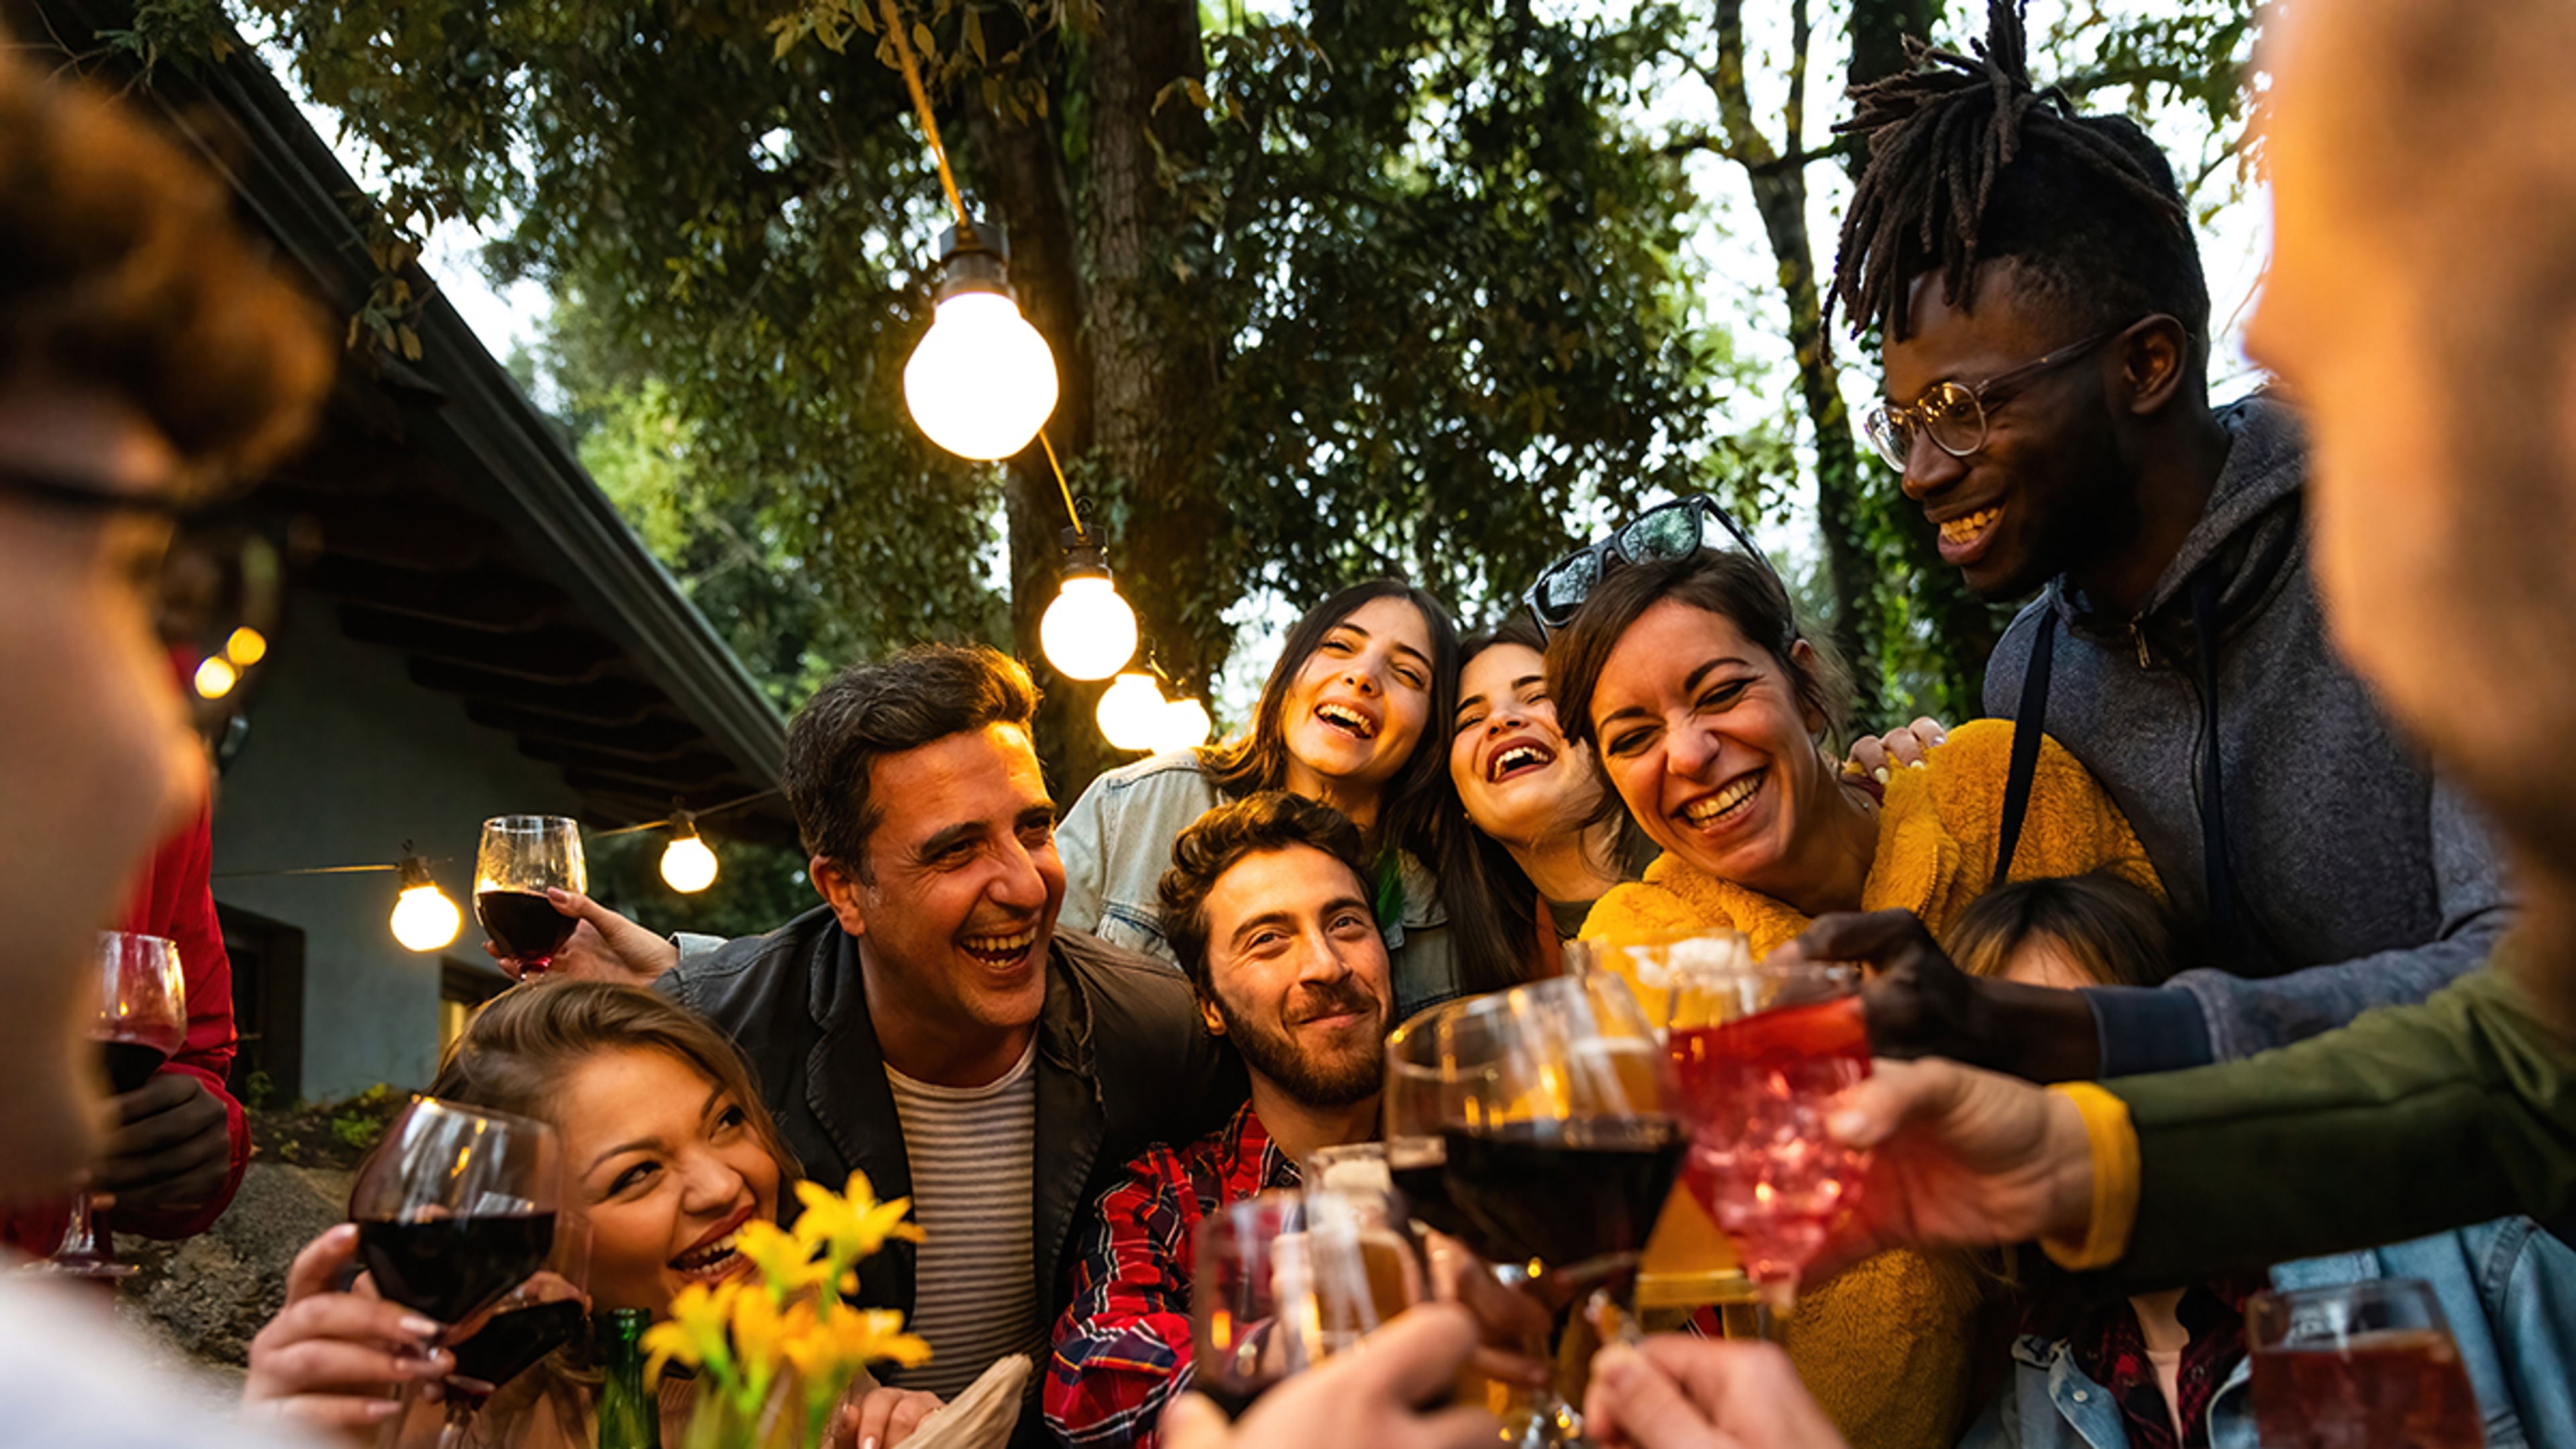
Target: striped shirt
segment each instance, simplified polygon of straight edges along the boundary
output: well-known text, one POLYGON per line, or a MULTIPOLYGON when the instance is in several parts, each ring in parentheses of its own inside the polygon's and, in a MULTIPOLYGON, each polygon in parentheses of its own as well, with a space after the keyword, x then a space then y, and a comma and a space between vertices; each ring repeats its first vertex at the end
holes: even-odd
POLYGON ((886 1074, 905 1139, 916 1220, 926 1235, 917 1253, 915 1308, 908 1327, 931 1345, 934 1358, 924 1367, 888 1374, 887 1382, 952 1398, 1003 1355, 1041 1351, 1045 1341, 1035 1280, 1033 1171, 1037 1102, 1034 1034, 1028 1050, 1009 1073, 984 1087, 952 1088, 918 1082, 887 1066, 886 1074))

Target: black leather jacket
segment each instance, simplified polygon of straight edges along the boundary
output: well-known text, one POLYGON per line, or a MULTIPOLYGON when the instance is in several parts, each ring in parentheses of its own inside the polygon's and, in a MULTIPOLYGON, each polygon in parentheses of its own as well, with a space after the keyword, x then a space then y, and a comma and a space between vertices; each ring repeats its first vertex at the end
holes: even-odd
MULTIPOLYGON (((1079 1214, 1089 1211, 1123 1165, 1151 1144, 1191 1142, 1225 1122, 1248 1092, 1239 1059, 1205 1032, 1185 978, 1173 967, 1060 927, 1054 932, 1039 1030, 1033 1249, 1039 1292, 1050 1325, 1065 1307, 1065 1253, 1079 1214)), ((771 1111, 809 1178, 838 1188, 853 1169, 866 1171, 880 1200, 910 1195, 911 1181, 905 1145, 869 1012, 854 943, 823 906, 764 936, 735 939, 664 974, 656 988, 727 1030, 749 1061, 771 1111)), ((913 1244, 891 1240, 862 1272, 859 1303, 913 1312, 916 1267, 913 1244)))

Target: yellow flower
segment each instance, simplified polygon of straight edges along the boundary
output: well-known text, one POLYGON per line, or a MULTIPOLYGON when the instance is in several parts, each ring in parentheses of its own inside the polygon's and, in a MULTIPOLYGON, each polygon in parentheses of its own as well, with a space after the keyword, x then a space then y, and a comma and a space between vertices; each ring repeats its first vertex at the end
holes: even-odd
POLYGON ((694 1368, 729 1367, 732 1361, 726 1332, 736 1298, 742 1297, 743 1285, 737 1280, 714 1285, 689 1284, 672 1298, 668 1318, 647 1328, 641 1341, 648 1353, 647 1378, 656 1382, 664 1366, 674 1359, 694 1368))
POLYGON ((765 1293, 747 1292, 735 1296, 730 1324, 734 1351, 741 1366, 746 1404, 757 1404, 766 1396, 770 1382, 786 1358, 786 1345, 816 1331, 813 1305, 800 1301, 782 1307, 765 1293))
POLYGON ((838 1359, 850 1366, 889 1361, 909 1369, 930 1361, 931 1348, 923 1339, 904 1331, 904 1314, 895 1310, 865 1310, 845 1307, 824 1317, 820 1327, 831 1336, 838 1359))
POLYGON ((852 1172, 845 1194, 835 1194, 815 1182, 798 1182, 795 1190, 804 1209, 795 1226, 795 1236, 812 1250, 831 1248, 831 1256, 844 1263, 874 1254, 890 1237, 922 1241, 922 1229, 903 1220, 910 1209, 909 1197, 879 1204, 864 1172, 852 1172))
POLYGON ((804 1288, 821 1286, 829 1268, 813 1261, 811 1247, 805 1241, 768 1222, 756 1221, 744 1225, 735 1242, 736 1251, 754 1264, 774 1299, 788 1298, 804 1288))

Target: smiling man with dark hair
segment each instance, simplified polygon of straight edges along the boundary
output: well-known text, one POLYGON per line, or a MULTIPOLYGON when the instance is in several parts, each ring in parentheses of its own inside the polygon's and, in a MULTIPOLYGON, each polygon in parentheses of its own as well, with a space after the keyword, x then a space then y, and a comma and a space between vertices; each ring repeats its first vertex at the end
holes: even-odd
POLYGON ((2084 114, 2028 76, 2018 3, 1990 0, 1986 39, 1970 55, 1919 48, 1917 67, 1851 93, 1869 155, 1844 227, 1834 292, 1853 324, 1881 330, 1886 396, 1867 413, 1867 431, 1973 590, 1993 598, 2040 594, 2013 622, 1986 667, 1986 712, 2048 733, 2099 779, 2138 834, 2175 904, 2214 945, 2163 989, 2104 987, 2077 992, 1897 971, 1872 985, 1872 1030, 1883 1053, 1940 1053, 2046 1080, 2169 1069, 2241 1057, 2336 1027, 2369 1008, 2418 1001, 2483 961, 2510 922, 2509 895, 2492 841, 2453 786, 2430 772, 2362 681, 2328 646, 2306 535, 2308 444, 2291 408, 2265 394, 2213 409, 2206 393, 2211 311, 2187 212, 2166 160, 2128 117, 2084 114))
POLYGON ((1178 1149, 1156 1148, 1127 1165, 1122 1181, 1103 1196, 1074 1265, 1074 1302, 1059 1321, 1045 1402, 1049 1425, 1075 1445, 1151 1445, 1162 1406, 1188 1381, 1191 1341, 1191 1231, 1208 1212, 1268 1188, 1297 1186, 1300 1162, 1319 1148, 1374 1139, 1390 996, 1388 957, 1367 897, 1365 859, 1358 830, 1333 808, 1283 792, 1264 792, 1218 806, 1180 835, 1159 891, 1168 937, 1195 991, 1206 1030, 1233 1042, 1249 1067, 1251 1100, 1224 1129, 1178 1149))

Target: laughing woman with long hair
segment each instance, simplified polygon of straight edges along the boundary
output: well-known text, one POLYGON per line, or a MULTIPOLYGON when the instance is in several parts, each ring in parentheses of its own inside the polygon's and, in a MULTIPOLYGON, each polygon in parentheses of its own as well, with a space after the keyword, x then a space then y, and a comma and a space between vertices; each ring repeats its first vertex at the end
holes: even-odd
POLYGON ((1434 733, 1452 717, 1458 645, 1447 611, 1428 593, 1398 580, 1381 579, 1343 589, 1308 611, 1291 630, 1264 687, 1251 731, 1221 745, 1160 755, 1099 776, 1067 815, 1057 837, 1067 879, 1060 924, 1169 960, 1156 889, 1179 833, 1214 805, 1264 790, 1282 790, 1334 806, 1358 826, 1376 862, 1371 885, 1378 922, 1387 939, 1398 1018, 1461 992, 1447 913, 1427 862, 1440 858, 1433 823, 1445 790, 1445 759, 1434 733))

